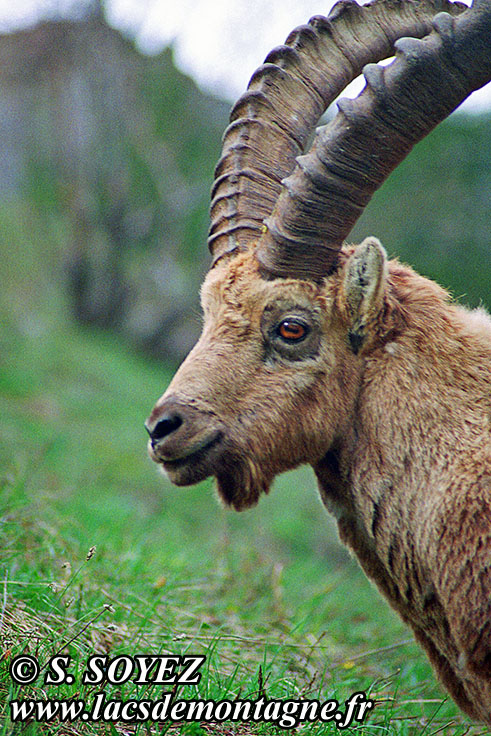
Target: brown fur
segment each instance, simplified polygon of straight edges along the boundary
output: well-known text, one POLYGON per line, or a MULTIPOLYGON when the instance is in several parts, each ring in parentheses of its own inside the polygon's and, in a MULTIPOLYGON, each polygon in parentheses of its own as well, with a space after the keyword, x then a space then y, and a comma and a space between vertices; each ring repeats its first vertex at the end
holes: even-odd
POLYGON ((343 248, 337 271, 319 284, 292 279, 262 280, 253 251, 220 261, 209 273, 202 289, 204 332, 152 413, 148 428, 153 429, 163 417, 179 415, 182 424, 150 447, 151 456, 164 467, 172 481, 182 486, 215 474, 220 497, 239 511, 256 503, 277 474, 305 462, 313 465, 324 503, 337 517, 341 539, 355 552, 368 577, 372 578, 420 641, 445 687, 467 715, 491 724, 491 319, 482 311, 470 312, 451 303, 445 290, 396 262, 386 262, 384 250, 371 238, 358 247, 343 248), (277 334, 277 324, 286 316, 298 316, 311 327, 308 337, 297 345, 284 344, 277 334))

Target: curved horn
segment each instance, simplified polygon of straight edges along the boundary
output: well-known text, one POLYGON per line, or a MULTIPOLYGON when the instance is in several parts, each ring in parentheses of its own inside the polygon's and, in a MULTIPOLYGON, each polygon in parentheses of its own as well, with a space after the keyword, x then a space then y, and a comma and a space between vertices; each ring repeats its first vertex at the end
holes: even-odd
POLYGON ((269 276, 295 276, 299 278, 322 278, 333 268, 339 248, 375 191, 418 141, 424 137, 471 93, 491 80, 491 0, 474 0, 473 6, 457 18, 441 12, 433 20, 434 31, 424 39, 402 38, 395 43, 396 60, 386 67, 370 64, 364 69, 366 87, 356 100, 340 100, 338 114, 332 122, 320 129, 310 153, 298 158, 295 172, 286 179, 272 215, 266 223, 268 230, 260 241, 257 254, 264 270, 269 276))
POLYGON ((245 247, 260 236, 264 219, 270 215, 280 193, 282 180, 293 171, 296 158, 304 152, 309 138, 324 110, 360 72, 367 63, 392 56, 396 40, 402 36, 423 37, 431 31, 431 21, 437 11, 446 10, 453 14, 461 13, 468 6, 448 0, 374 0, 366 6, 359 6, 355 0, 342 0, 333 7, 328 18, 316 16, 309 23, 294 30, 283 45, 273 50, 252 77, 247 91, 232 109, 229 126, 225 132, 221 157, 216 168, 212 195, 209 246, 213 256, 213 264, 223 255, 245 247))

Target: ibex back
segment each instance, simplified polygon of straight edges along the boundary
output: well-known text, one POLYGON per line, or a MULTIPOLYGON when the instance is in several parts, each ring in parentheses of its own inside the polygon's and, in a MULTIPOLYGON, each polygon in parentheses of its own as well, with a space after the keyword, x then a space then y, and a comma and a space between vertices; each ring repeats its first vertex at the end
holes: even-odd
POLYGON ((472 8, 442 0, 375 0, 362 8, 351 0, 342 0, 327 18, 316 17, 289 35, 286 44, 271 52, 232 111, 213 188, 210 245, 214 260, 202 288, 203 334, 147 420, 150 455, 177 485, 193 484, 213 474, 222 500, 239 510, 255 505, 277 474, 306 462, 314 467, 324 505, 337 517, 341 537, 423 645, 439 677, 456 702, 470 716, 491 725, 491 320, 484 310, 469 311, 452 303, 445 290, 395 261, 388 262, 383 247, 372 237, 355 247, 342 244, 372 194, 410 149, 474 90, 491 79, 491 1, 475 0, 472 8), (310 152, 303 152, 321 113, 363 66, 367 84, 359 99, 341 101, 336 119, 318 133, 310 152), (372 63, 393 54, 396 61, 383 68, 372 63))

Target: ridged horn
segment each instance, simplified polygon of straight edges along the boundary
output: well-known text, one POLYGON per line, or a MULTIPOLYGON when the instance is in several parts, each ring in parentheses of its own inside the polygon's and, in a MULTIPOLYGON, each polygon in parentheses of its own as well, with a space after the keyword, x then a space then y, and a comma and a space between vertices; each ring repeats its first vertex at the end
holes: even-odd
POLYGON ((319 130, 310 153, 298 158, 295 170, 283 183, 282 189, 256 253, 266 275, 314 279, 322 278, 334 267, 339 249, 374 192, 416 144, 457 107, 468 95, 491 80, 491 0, 474 0, 474 4, 457 18, 441 12, 434 17, 432 33, 422 39, 402 38, 395 42, 396 59, 387 67, 370 64, 364 68, 366 87, 356 100, 343 99, 339 103, 339 112, 332 122, 319 130))
POLYGON ((212 195, 209 246, 213 256, 213 264, 224 254, 245 248, 260 237, 264 221, 272 212, 280 193, 282 180, 293 172, 296 158, 305 151, 310 138, 323 112, 351 81, 358 76, 367 63, 378 61, 393 54, 395 41, 403 36, 422 37, 431 32, 431 20, 437 12, 444 10, 452 14, 461 13, 468 6, 448 0, 375 0, 361 7, 355 0, 342 0, 333 7, 328 17, 315 16, 309 23, 292 31, 284 45, 273 50, 252 77, 247 90, 232 109, 229 126, 225 131, 221 157, 216 168, 212 195))

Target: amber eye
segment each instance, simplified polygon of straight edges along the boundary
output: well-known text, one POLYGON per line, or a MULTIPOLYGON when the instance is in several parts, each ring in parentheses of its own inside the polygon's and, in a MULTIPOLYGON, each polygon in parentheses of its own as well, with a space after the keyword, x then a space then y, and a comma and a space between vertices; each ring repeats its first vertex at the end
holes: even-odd
POLYGON ((297 342, 303 340, 308 333, 308 326, 296 319, 289 318, 282 321, 277 328, 277 334, 286 341, 293 342, 297 342))

